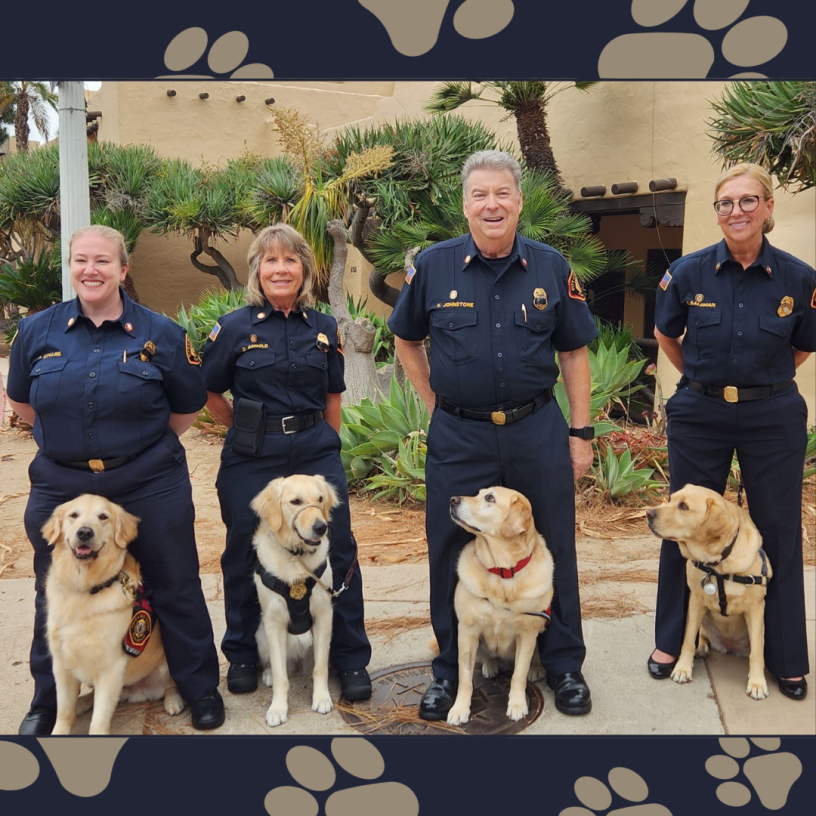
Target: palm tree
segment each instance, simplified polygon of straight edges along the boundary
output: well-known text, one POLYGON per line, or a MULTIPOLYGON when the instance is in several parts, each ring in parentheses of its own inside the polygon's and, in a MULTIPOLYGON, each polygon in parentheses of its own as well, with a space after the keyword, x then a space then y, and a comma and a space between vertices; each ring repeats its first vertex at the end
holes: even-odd
POLYGON ((792 81, 769 82, 736 82, 727 86, 721 99, 710 101, 716 116, 708 122, 711 128, 709 135, 715 142, 713 152, 721 158, 725 167, 746 161, 759 164, 778 179, 780 186, 792 192, 800 192, 816 185, 816 82, 792 81))
POLYGON ((7 81, 0 84, 0 114, 13 105, 15 109, 14 128, 17 151, 27 152, 30 132, 29 121, 29 113, 36 127, 46 142, 49 137, 47 110, 49 104, 56 112, 58 96, 50 91, 46 83, 22 80, 15 82, 7 81))
POLYGON ((547 105, 552 98, 565 90, 574 89, 585 91, 594 86, 595 82, 496 81, 479 83, 478 82, 444 82, 432 95, 425 109, 436 116, 455 110, 467 102, 478 99, 502 108, 515 118, 520 147, 528 169, 551 173, 560 188, 563 184, 552 149, 547 123, 547 105), (488 91, 498 97, 484 96, 488 91))

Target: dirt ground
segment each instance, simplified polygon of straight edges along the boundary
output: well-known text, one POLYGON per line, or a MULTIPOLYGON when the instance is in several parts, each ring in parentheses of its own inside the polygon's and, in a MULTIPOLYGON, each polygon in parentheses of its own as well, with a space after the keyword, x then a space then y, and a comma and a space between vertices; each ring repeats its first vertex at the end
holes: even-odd
MULTIPOLYGON (((576 529, 581 585, 587 590, 584 614, 588 616, 615 617, 643 611, 642 593, 598 590, 605 582, 644 584, 656 582, 659 542, 647 533, 643 508, 600 505, 588 497, 579 499, 576 529)), ((352 494, 350 498, 351 517, 362 566, 427 562, 423 505, 401 507, 381 501, 372 503, 367 497, 352 494)), ((27 469, 37 448, 30 434, 6 427, 0 433, 0 579, 33 577, 32 550, 24 531, 23 516, 29 488, 27 469)), ((197 516, 196 529, 202 573, 219 573, 224 534, 215 486, 222 440, 192 428, 182 439, 187 450, 197 516)), ((816 488, 812 480, 805 487, 803 518, 805 563, 816 563, 816 488)))

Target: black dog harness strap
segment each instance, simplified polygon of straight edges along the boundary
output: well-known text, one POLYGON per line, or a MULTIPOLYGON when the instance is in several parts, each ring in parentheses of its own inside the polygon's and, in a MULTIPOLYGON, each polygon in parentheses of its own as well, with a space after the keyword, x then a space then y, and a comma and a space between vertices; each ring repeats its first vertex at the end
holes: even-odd
POLYGON ((285 583, 270 573, 256 560, 255 571, 259 576, 264 586, 280 595, 286 602, 289 614, 288 633, 295 635, 303 634, 311 630, 313 620, 310 610, 310 596, 315 585, 327 568, 328 561, 324 560, 315 571, 314 576, 291 585, 285 583))
POLYGON ((761 576, 725 574, 719 573, 709 565, 701 562, 693 561, 694 566, 707 574, 702 580, 701 585, 706 594, 715 594, 707 588, 714 585, 712 578, 716 579, 716 590, 718 597, 721 616, 728 616, 727 609, 727 599, 725 591, 725 581, 729 580, 738 583, 751 586, 767 586, 769 581, 766 556, 764 549, 760 548, 759 553, 762 563, 761 576))

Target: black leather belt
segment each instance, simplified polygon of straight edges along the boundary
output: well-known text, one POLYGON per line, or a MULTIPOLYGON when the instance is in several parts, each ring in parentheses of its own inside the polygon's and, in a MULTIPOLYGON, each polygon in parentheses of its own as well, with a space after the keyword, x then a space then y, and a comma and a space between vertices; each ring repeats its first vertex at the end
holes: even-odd
POLYGON ((693 389, 705 395, 722 399, 732 403, 756 400, 767 397, 792 385, 792 380, 767 386, 746 387, 726 386, 711 386, 692 381, 686 379, 686 384, 693 389))
POLYGON ((324 418, 324 411, 318 411, 313 413, 296 415, 267 419, 265 427, 265 433, 279 433, 290 434, 313 427, 318 422, 324 418))
POLYGON ((90 470, 95 473, 99 473, 115 469, 137 457, 128 455, 109 459, 95 459, 79 461, 72 461, 54 460, 57 464, 77 469, 90 470))
POLYGON ((519 420, 525 417, 534 410, 542 407, 554 398, 552 389, 547 389, 530 402, 511 408, 504 408, 493 411, 477 411, 461 408, 437 395, 436 405, 445 412, 459 416, 463 418, 481 421, 490 421, 498 425, 505 425, 519 420))

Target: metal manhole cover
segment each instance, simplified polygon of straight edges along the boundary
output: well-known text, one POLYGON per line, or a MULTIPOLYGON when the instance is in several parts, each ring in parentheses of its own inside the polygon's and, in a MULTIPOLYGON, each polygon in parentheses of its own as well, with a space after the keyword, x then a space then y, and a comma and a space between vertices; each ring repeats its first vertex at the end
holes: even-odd
POLYGON ((485 679, 478 668, 474 675, 474 687, 470 720, 462 727, 449 726, 445 721, 431 723, 418 718, 418 707, 422 694, 433 678, 430 663, 412 663, 375 672, 371 675, 373 692, 370 700, 353 704, 345 704, 338 708, 344 720, 356 729, 367 734, 383 735, 392 734, 512 734, 521 732, 537 719, 543 709, 544 701, 540 691, 531 683, 527 683, 527 701, 530 713, 522 720, 514 722, 506 717, 510 680, 510 674, 503 672, 491 679, 485 679))

